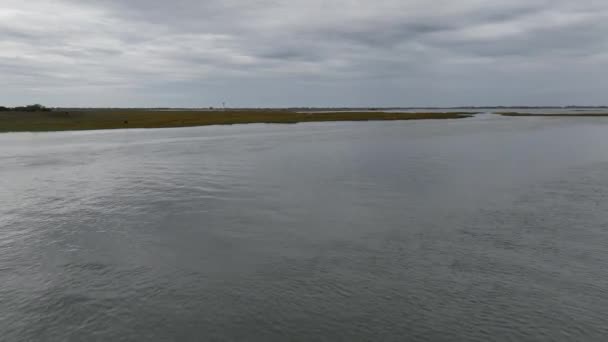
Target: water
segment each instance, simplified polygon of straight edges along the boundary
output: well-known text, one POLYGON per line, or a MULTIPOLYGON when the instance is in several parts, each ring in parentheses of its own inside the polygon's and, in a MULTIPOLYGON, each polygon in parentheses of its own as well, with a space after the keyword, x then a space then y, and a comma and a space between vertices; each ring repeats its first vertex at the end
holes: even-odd
POLYGON ((0 341, 286 341, 445 341, 604 340, 608 329, 608 118, 507 118, 487 114, 463 120, 227 126, 176 129, 0 134, 0 341))
MULTIPOLYGON (((446 112, 451 113, 459 113, 463 112, 476 113, 485 113, 492 114, 504 112, 539 114, 604 114, 608 113, 608 108, 604 107, 580 107, 576 108, 558 107, 549 107, 545 108, 541 107, 513 107, 493 108, 475 107, 471 108, 463 107, 461 108, 401 108, 369 110, 370 109, 353 109, 341 110, 344 111, 352 111, 357 112, 366 111, 370 111, 374 112, 378 110, 383 112, 426 113, 442 113, 446 112)), ((332 112, 330 111, 320 111, 323 112, 332 112)))

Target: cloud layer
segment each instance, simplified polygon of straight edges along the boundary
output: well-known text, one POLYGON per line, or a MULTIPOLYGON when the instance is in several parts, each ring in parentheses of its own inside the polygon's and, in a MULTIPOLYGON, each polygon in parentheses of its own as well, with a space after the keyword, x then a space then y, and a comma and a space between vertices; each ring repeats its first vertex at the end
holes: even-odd
POLYGON ((11 105, 36 102, 60 106, 215 106, 224 101, 233 106, 412 106, 588 104, 605 104, 608 87, 604 70, 608 70, 608 2, 592 0, 460 0, 384 0, 375 2, 363 0, 162 0, 4 0, 0 12, 0 75, 3 85, 0 103, 11 105))

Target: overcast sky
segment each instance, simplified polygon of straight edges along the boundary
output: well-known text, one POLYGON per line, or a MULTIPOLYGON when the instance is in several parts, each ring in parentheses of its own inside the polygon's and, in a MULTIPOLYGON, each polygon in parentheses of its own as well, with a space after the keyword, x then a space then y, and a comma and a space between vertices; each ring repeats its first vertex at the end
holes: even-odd
POLYGON ((224 101, 230 106, 408 106, 608 104, 608 0, 596 0, 244 0, 0 0, 0 105, 16 105, 37 102, 52 106, 218 106, 224 101))

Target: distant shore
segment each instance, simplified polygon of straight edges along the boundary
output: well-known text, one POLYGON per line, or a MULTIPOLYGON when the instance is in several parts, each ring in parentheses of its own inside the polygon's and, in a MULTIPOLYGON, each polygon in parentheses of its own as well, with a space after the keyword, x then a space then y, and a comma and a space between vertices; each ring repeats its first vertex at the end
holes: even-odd
POLYGON ((327 112, 301 112, 289 110, 211 110, 191 111, 169 110, 125 110, 101 109, 99 110, 55 110, 47 112, 0 112, 0 132, 31 132, 81 130, 116 129, 133 128, 161 128, 260 123, 289 124, 304 122, 353 121, 417 120, 444 119, 458 119, 470 117, 476 112, 431 112, 407 113, 372 111, 349 112, 345 111, 327 112))

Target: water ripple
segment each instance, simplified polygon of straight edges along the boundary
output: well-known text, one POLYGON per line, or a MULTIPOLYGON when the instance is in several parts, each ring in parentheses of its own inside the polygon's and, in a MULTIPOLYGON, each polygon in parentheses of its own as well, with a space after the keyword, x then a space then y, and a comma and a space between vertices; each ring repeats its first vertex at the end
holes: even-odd
POLYGON ((32 135, 14 134, 0 136, 0 329, 4 341, 186 340, 403 341, 573 340, 600 341, 608 334, 608 268, 606 219, 608 210, 608 156, 604 123, 588 125, 572 122, 478 118, 455 122, 304 124, 284 127, 263 125, 152 130, 53 133, 32 135))

